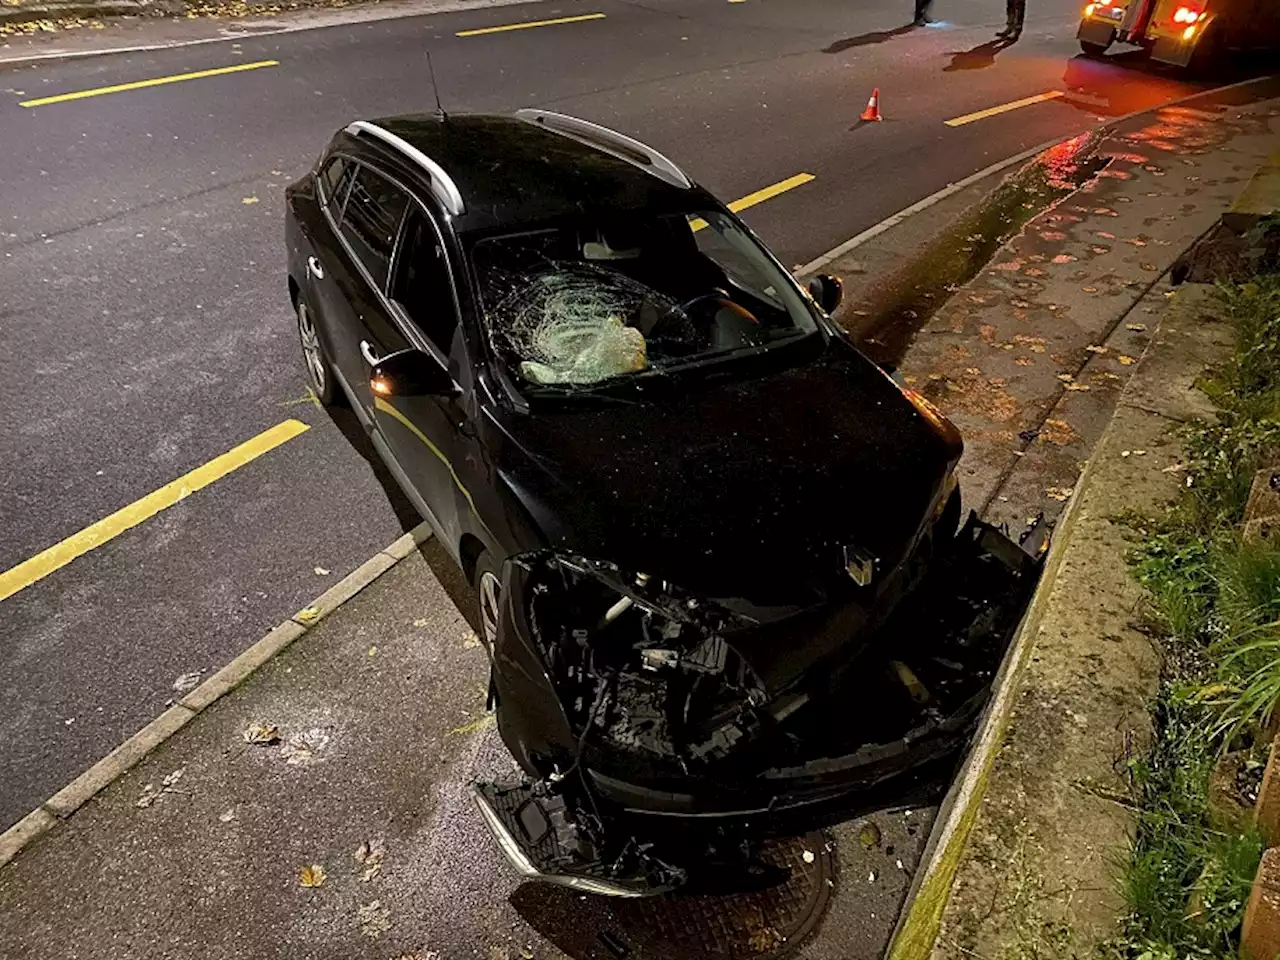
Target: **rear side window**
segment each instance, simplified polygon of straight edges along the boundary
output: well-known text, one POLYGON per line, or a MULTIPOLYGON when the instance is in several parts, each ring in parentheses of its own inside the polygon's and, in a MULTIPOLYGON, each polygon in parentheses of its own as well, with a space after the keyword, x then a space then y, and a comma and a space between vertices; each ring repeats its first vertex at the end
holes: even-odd
POLYGON ((402 308, 409 317, 446 357, 450 356, 454 334, 459 322, 445 251, 437 229, 419 209, 410 210, 396 267, 390 295, 402 308))
POLYGON ((331 205, 335 216, 341 215, 343 201, 351 175, 355 169, 354 165, 346 162, 340 157, 333 157, 323 168, 318 178, 322 197, 325 203, 331 205))
POLYGON ((340 229, 342 234, 379 289, 385 289, 391 255, 402 218, 409 203, 409 197, 398 187, 366 166, 360 166, 354 177, 343 211, 340 229))

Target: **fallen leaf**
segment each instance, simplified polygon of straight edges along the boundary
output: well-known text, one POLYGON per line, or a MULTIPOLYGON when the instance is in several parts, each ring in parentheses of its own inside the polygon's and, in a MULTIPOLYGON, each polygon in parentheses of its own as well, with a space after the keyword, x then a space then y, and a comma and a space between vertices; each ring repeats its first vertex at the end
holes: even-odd
POLYGON ((802 857, 805 863, 814 863, 816 859, 815 854, 809 850, 803 850, 802 857))
POLYGON ((385 851, 382 839, 373 839, 362 843, 352 856, 363 868, 360 877, 361 882, 368 882, 375 878, 380 872, 385 851))
POLYGON ((1089 385, 1073 382, 1065 385, 1066 390, 1080 392, 1088 391, 1091 389, 1089 385))
POLYGON ((280 738, 278 727, 272 724, 253 723, 243 732, 243 738, 247 743, 261 745, 269 745, 278 742, 280 738))
POLYGON ((165 788, 172 788, 183 776, 185 772, 185 768, 179 768, 164 777, 162 783, 165 788))
POLYGON ((1127 458, 1131 456, 1131 451, 1127 450, 1122 450, 1120 456, 1123 458, 1127 458))
POLYGON ((1069 383, 1075 380, 1072 374, 1063 373, 1057 375, 1057 379, 1065 383, 1069 383))
POLYGON ((219 821, 223 823, 229 823, 236 819, 236 814, 234 808, 232 808, 225 811, 219 815, 219 821))
POLYGON ((1082 288, 1083 292, 1092 294, 1098 292, 1098 288, 1094 286, 1086 286, 1082 288))
POLYGON ((319 888, 324 884, 327 878, 323 865, 317 864, 306 866, 300 869, 299 878, 300 885, 305 888, 319 888))
POLYGON ((319 576, 326 576, 330 574, 330 570, 320 566, 316 566, 313 568, 315 574, 319 576))
POLYGON ((1074 488, 1055 487, 1051 487, 1046 490, 1046 494, 1051 498, 1059 502, 1063 502, 1067 500, 1074 494, 1074 488))
POLYGON ((1096 235, 1105 239, 1112 240, 1116 239, 1116 235, 1108 232, 1102 231, 1097 231, 1096 235))
POLYGON ((424 618, 418 618, 413 621, 413 625, 420 628, 428 626, 428 620, 424 618))
POLYGON ((880 844, 882 837, 879 827, 873 822, 867 821, 859 828, 858 837, 861 844, 866 850, 871 850, 877 848, 880 844))
POLYGON ((1108 352, 1108 348, 1100 345, 1087 345, 1086 350, 1092 353, 1100 355, 1108 352))
POLYGON ((189 673, 185 673, 179 676, 172 685, 172 689, 180 693, 184 693, 192 689, 198 685, 201 679, 203 671, 194 671, 189 673))
POLYGON ((1116 358, 1121 365, 1132 365, 1136 363, 1136 359, 1127 355, 1120 355, 1116 358))
POLYGON ((1033 361, 1029 358, 1023 357, 1019 357, 1015 359, 1015 364, 1019 366, 1029 366, 1033 364, 1033 361))
POLYGON ((1145 324, 1137 323, 1126 324, 1126 329, 1131 331, 1138 332, 1145 331, 1147 328, 1145 324))
POLYGON ((259 202, 259 198, 255 196, 250 196, 242 199, 242 204, 247 205, 257 204, 259 202))
POLYGON ((1059 254, 1052 258, 1051 262, 1055 264, 1063 264, 1075 261, 1079 259, 1073 255, 1067 254, 1059 254))
POLYGON ((477 634, 473 631, 468 631, 463 637, 463 644, 464 649, 473 649, 481 646, 481 642, 477 634))
POLYGON ((368 656, 372 658, 377 655, 378 649, 379 648, 375 645, 369 647, 368 656))
POLYGON ((380 901, 375 900, 358 908, 357 915, 361 933, 370 939, 376 939, 391 928, 390 911, 382 905, 380 901))
POLYGON ((305 623, 309 623, 315 621, 319 616, 319 610, 314 607, 306 607, 301 610, 295 615, 295 619, 299 620, 305 623))
POLYGON ((1123 241, 1137 247, 1142 247, 1147 245, 1147 241, 1137 238, 1128 238, 1123 241))
POLYGON ((1164 468, 1163 468, 1161 472, 1170 474, 1180 472, 1186 469, 1186 465, 1181 463, 1176 463, 1164 468))
POLYGON ((295 733, 281 748, 281 755, 287 764, 298 766, 308 765, 319 760, 318 754, 326 747, 330 738, 321 727, 295 733))
POLYGON ((1042 354, 1046 352, 1046 347, 1041 344, 1034 344, 1030 346, 1030 349, 1033 353, 1042 354))

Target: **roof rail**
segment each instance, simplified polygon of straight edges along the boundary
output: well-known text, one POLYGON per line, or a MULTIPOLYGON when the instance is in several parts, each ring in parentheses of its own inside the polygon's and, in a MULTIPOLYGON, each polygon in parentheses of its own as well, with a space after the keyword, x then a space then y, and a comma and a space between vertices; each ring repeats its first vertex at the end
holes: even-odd
POLYGON ((514 114, 517 118, 539 125, 597 148, 634 165, 675 186, 685 189, 693 188, 693 182, 676 164, 650 146, 603 126, 572 116, 536 109, 521 109, 514 114))
POLYGON ((448 213, 455 216, 459 216, 465 213, 465 205, 458 187, 441 166, 403 139, 377 125, 367 121, 355 121, 345 128, 346 132, 356 137, 363 133, 380 140, 400 152, 430 175, 432 192, 448 213))

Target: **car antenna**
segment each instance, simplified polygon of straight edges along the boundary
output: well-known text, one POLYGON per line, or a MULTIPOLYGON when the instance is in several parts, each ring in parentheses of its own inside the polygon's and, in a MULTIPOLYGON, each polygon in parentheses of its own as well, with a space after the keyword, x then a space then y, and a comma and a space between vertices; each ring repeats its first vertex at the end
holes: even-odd
POLYGON ((442 106, 432 60, 431 55, 429 51, 425 51, 430 77, 432 88, 436 103, 436 115, 438 120, 443 121, 448 118, 442 106))

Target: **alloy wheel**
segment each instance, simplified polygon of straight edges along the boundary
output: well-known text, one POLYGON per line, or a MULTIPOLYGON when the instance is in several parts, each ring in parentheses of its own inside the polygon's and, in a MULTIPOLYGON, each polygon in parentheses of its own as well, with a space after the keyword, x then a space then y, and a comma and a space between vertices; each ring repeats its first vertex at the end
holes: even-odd
POLYGON ((326 364, 321 349, 319 338, 310 311, 305 302, 299 299, 297 306, 298 327, 301 345, 309 376, 316 394, 323 396, 325 391, 327 376, 326 364))
POLYGON ((501 585, 493 573, 486 571, 481 575, 478 587, 481 628, 483 641, 491 651, 495 648, 499 620, 501 585))

